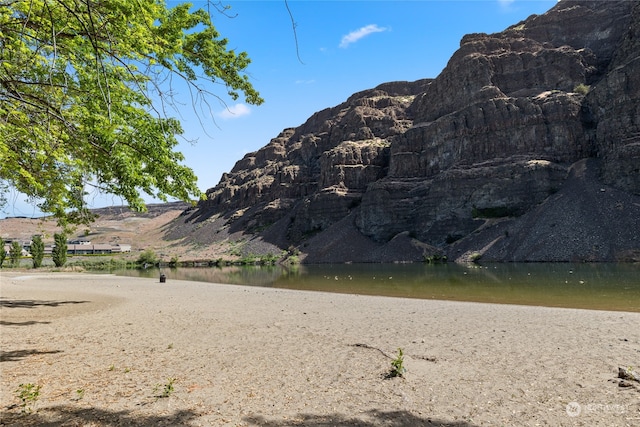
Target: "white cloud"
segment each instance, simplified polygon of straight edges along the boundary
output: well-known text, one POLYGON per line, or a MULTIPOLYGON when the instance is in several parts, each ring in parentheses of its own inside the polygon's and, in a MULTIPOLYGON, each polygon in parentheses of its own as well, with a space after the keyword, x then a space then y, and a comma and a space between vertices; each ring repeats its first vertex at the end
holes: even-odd
POLYGON ((379 26, 375 24, 371 24, 354 31, 342 37, 339 47, 341 48, 345 48, 349 45, 356 42, 365 37, 373 33, 388 31, 386 27, 379 27, 379 26))
POLYGON ((250 108, 245 104, 236 104, 225 108, 216 115, 223 119, 234 119, 249 115, 251 112, 250 108))
POLYGON ((498 4, 499 3, 501 7, 506 8, 507 8, 512 4, 513 4, 515 0, 498 0, 498 4))

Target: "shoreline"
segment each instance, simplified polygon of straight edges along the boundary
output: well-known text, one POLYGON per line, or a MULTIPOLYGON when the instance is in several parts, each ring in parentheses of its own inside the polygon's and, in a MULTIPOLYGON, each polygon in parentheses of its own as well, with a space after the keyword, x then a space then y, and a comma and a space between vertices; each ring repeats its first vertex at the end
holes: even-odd
POLYGON ((191 425, 258 426, 349 425, 355 426, 418 425, 472 426, 483 425, 577 425, 640 426, 640 384, 620 388, 616 369, 640 364, 640 313, 382 297, 181 281, 158 284, 157 280, 81 273, 1 273, 2 318, 1 407, 4 425, 116 425, 191 425), (15 389, 26 382, 42 386, 33 414, 22 417, 15 389), (405 378, 384 379, 399 348, 404 349, 405 378), (171 385, 169 397, 158 397, 171 385))

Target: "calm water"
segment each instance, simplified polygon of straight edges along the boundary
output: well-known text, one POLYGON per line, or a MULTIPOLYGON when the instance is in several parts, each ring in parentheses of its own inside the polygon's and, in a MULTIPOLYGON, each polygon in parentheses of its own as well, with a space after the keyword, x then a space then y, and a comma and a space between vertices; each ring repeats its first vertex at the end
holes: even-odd
MULTIPOLYGON (((483 266, 408 264, 370 264, 297 266, 286 268, 281 266, 265 267, 184 268, 161 270, 167 277, 167 283, 173 279, 304 290, 416 298, 467 301, 611 310, 640 312, 640 265, 626 264, 537 264, 498 264, 483 266)), ((159 278, 160 273, 157 269, 116 271, 116 274, 142 277, 159 278)))

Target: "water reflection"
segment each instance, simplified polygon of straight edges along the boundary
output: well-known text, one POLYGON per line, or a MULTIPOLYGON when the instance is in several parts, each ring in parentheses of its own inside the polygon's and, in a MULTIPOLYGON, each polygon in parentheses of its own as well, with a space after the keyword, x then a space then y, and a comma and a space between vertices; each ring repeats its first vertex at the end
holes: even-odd
MULTIPOLYGON (((631 311, 640 312, 640 266, 632 264, 557 264, 538 263, 534 264, 499 264, 484 266, 466 266, 454 264, 435 265, 421 264, 370 264, 250 267, 198 268, 162 269, 168 279, 198 281, 305 290, 429 299, 436 299, 596 309, 631 311)), ((157 269, 120 271, 116 274, 154 278, 160 277, 157 269)))

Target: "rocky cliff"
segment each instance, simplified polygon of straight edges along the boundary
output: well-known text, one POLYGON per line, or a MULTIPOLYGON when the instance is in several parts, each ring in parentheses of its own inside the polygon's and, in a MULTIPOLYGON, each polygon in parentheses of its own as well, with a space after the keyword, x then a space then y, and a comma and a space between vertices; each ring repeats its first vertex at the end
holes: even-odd
POLYGON ((533 16, 496 34, 467 34, 441 74, 434 79, 388 83, 353 95, 341 105, 318 112, 297 128, 286 129, 259 151, 245 155, 194 210, 186 212, 169 234, 171 238, 187 236, 202 243, 224 239, 235 232, 280 248, 297 247, 307 262, 340 262, 417 261, 438 252, 461 260, 480 256, 493 261, 600 261, 640 259, 640 6, 639 1, 561 1, 544 15, 533 16))

